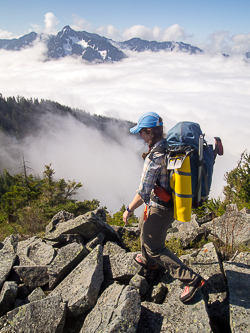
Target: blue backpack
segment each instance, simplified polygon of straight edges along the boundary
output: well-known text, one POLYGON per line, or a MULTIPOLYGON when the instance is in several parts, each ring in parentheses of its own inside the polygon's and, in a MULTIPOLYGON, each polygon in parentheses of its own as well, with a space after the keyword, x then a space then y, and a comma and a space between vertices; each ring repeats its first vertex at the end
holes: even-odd
POLYGON ((186 156, 190 156, 191 177, 192 189, 192 199, 193 207, 197 207, 208 197, 212 182, 213 170, 216 154, 223 155, 223 147, 220 138, 215 137, 215 150, 212 144, 208 144, 204 139, 204 135, 202 132, 199 124, 186 121, 177 123, 173 128, 169 130, 167 135, 168 149, 167 155, 168 161, 168 169, 177 170, 180 166, 180 159, 175 157, 182 154, 184 160, 186 156))

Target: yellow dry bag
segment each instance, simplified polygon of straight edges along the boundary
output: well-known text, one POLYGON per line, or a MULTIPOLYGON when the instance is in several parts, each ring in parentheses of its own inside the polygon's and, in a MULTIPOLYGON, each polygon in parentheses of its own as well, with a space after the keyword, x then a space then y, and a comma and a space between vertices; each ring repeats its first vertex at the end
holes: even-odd
POLYGON ((172 189, 172 197, 174 205, 174 218, 179 221, 183 222, 187 222, 191 220, 192 202, 192 189, 191 176, 190 157, 183 155, 177 155, 175 158, 175 164, 181 165, 181 167, 173 169, 172 178, 171 176, 170 185, 172 189))

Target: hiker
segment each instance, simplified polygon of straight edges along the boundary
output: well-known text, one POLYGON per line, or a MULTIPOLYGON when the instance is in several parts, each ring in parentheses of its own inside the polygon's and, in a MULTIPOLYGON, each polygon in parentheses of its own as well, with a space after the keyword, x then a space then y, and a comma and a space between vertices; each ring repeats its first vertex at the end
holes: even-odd
POLYGON ((171 196, 169 171, 164 161, 164 153, 152 152, 157 146, 162 146, 167 147, 167 142, 164 136, 162 119, 157 113, 151 112, 147 112, 141 116, 136 126, 129 130, 133 134, 140 133, 141 138, 148 144, 149 151, 143 154, 144 164, 139 188, 134 198, 127 207, 123 215, 123 221, 127 226, 128 220, 134 210, 145 203, 145 209, 140 218, 139 225, 139 229, 141 232, 141 254, 137 254, 134 258, 137 263, 147 269, 157 269, 159 265, 168 270, 172 277, 180 280, 186 286, 179 299, 184 303, 190 300, 198 289, 203 286, 205 282, 203 278, 185 265, 178 257, 165 247, 165 242, 167 231, 174 220, 171 199, 167 201, 171 196))

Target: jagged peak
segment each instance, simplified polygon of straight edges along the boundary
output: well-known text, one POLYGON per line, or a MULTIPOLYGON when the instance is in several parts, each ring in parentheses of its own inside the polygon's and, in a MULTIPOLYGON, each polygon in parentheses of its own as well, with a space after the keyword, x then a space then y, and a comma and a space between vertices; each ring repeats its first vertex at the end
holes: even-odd
POLYGON ((61 30, 64 31, 75 31, 68 25, 66 26, 61 30))
POLYGON ((59 38, 65 35, 67 36, 68 35, 72 35, 73 33, 73 36, 76 32, 68 25, 66 26, 60 31, 59 31, 57 35, 59 38))

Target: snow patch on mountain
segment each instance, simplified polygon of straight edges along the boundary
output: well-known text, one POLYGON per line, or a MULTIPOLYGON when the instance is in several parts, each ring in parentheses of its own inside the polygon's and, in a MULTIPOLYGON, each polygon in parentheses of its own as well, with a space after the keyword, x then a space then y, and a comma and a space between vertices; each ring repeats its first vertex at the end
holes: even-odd
POLYGON ((78 44, 82 46, 83 48, 87 48, 89 46, 87 42, 85 40, 81 40, 76 43, 77 44, 78 44))

